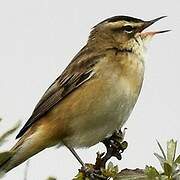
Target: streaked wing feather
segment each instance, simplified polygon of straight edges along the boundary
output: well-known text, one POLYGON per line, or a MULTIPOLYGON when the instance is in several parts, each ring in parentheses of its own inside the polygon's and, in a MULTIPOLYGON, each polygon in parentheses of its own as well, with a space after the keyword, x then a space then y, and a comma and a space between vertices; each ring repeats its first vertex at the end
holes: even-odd
MULTIPOLYGON (((93 69, 94 65, 105 55, 91 56, 84 58, 81 57, 79 52, 78 58, 77 59, 73 59, 66 69, 64 71, 55 81, 47 90, 40 100, 38 104, 36 106, 31 116, 19 133, 16 137, 17 138, 21 137, 33 123, 37 121, 38 119, 44 115, 59 102, 69 94, 91 78, 94 74, 93 69)), ((84 48, 83 51, 85 50, 84 48)))

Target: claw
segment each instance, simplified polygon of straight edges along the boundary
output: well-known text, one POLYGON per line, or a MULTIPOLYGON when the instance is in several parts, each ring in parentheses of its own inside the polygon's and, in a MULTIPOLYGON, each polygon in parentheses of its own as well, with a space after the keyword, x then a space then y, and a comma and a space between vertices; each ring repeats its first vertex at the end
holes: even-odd
POLYGON ((123 153, 126 148, 127 148, 128 144, 126 141, 124 141, 123 142, 127 127, 126 129, 125 127, 123 131, 119 130, 115 132, 112 136, 103 140, 102 143, 106 146, 107 152, 104 156, 104 154, 97 154, 97 157, 95 167, 97 169, 105 168, 105 165, 108 160, 112 157, 114 156, 115 157, 119 160, 123 159, 122 158, 121 153, 123 153))
POLYGON ((121 154, 123 153, 126 148, 127 148, 128 144, 126 141, 124 141, 123 142, 126 131, 126 129, 125 127, 123 131, 120 130, 115 132, 112 136, 105 139, 102 142, 106 147, 107 152, 105 153, 97 153, 96 161, 95 165, 90 164, 86 164, 78 171, 82 172, 85 178, 89 178, 92 180, 107 180, 107 177, 104 176, 102 172, 102 169, 105 169, 106 163, 110 158, 114 156, 115 157, 119 160, 123 159, 122 158, 121 154))

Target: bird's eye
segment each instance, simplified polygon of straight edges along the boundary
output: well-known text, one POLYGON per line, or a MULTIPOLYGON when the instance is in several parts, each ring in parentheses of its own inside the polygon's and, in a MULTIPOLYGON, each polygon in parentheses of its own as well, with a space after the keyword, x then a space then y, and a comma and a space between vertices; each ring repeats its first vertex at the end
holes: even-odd
POLYGON ((132 33, 132 32, 134 29, 132 26, 128 25, 126 26, 125 26, 122 28, 124 32, 131 33, 132 33))

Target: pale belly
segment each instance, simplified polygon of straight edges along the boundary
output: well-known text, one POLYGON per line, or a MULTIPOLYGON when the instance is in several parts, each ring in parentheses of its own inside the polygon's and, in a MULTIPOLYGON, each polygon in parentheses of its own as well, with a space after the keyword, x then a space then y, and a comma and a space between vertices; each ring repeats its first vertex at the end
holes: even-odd
POLYGON ((72 131, 72 134, 63 139, 64 141, 69 144, 73 147, 86 147, 91 146, 99 142, 109 135, 110 135, 117 129, 121 128, 128 118, 132 110, 137 99, 137 95, 134 96, 130 89, 129 85, 122 80, 112 85, 113 81, 109 84, 101 84, 100 82, 95 84, 94 89, 91 83, 92 90, 90 92, 85 86, 84 93, 83 93, 81 88, 81 92, 79 95, 80 99, 76 102, 74 106, 77 109, 71 108, 71 117, 68 117, 68 127, 69 131, 72 131))

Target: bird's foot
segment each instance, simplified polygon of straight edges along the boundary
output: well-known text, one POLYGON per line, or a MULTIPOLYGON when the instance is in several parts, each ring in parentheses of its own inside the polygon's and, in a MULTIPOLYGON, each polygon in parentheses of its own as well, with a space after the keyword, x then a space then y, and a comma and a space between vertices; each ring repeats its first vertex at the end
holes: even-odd
POLYGON ((105 153, 97 153, 96 161, 95 165, 91 164, 87 164, 83 165, 79 172, 80 177, 83 177, 83 179, 94 180, 105 180, 109 179, 106 174, 104 170, 106 170, 106 163, 110 158, 114 156, 115 157, 119 160, 121 160, 121 155, 124 151, 127 148, 128 144, 124 139, 125 131, 126 130, 125 128, 122 132, 121 130, 115 132, 112 136, 105 139, 101 142, 106 146, 107 152, 105 153))
POLYGON ((124 140, 125 132, 126 129, 122 130, 124 131, 119 130, 114 133, 113 134, 112 136, 105 139, 101 142, 106 146, 106 149, 107 151, 105 155, 105 153, 99 154, 98 152, 96 160, 95 169, 101 170, 99 169, 104 168, 105 168, 106 163, 111 157, 115 157, 119 160, 123 159, 122 158, 121 154, 123 153, 126 148, 127 148, 128 144, 126 141, 122 141, 124 140))

